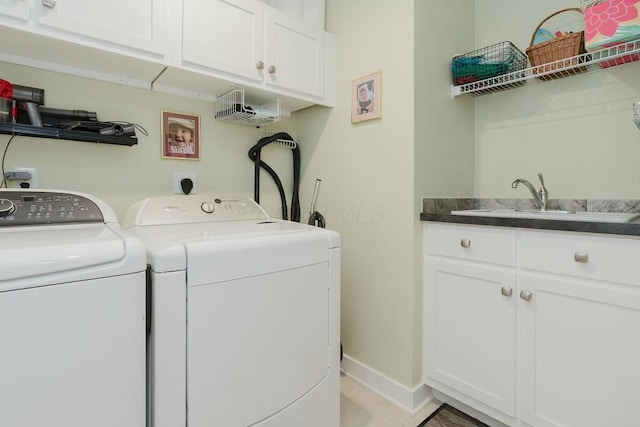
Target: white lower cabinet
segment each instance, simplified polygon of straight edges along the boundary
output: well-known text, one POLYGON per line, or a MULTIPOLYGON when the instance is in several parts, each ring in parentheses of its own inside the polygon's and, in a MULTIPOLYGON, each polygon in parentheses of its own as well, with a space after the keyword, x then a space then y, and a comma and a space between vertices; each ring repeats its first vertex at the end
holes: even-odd
POLYGON ((529 301, 520 300, 519 319, 520 369, 518 379, 519 387, 520 419, 533 426, 566 427, 640 426, 637 406, 640 401, 640 270, 640 243, 637 239, 583 234, 522 231, 518 242, 520 271, 518 288, 533 295, 529 301))
POLYGON ((592 234, 523 230, 493 227, 424 223, 424 286, 425 384, 505 424, 514 426, 569 427, 632 426, 640 424, 636 409, 640 394, 640 240, 632 238, 592 234))
POLYGON ((430 224, 424 228, 425 255, 424 290, 426 383, 460 400, 466 396, 471 399, 510 416, 515 416, 516 311, 515 306, 516 273, 515 266, 515 231, 506 229, 491 229, 479 227, 430 224))

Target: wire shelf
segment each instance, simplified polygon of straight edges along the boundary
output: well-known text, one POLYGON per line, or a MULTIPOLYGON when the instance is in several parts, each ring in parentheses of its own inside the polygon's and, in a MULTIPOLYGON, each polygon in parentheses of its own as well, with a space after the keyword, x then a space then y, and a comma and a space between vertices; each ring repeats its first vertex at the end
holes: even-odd
POLYGON ((478 96, 493 93, 522 86, 529 80, 536 78, 543 80, 547 80, 576 75, 589 71, 621 65, 640 60, 640 40, 635 41, 596 51, 582 54, 572 57, 533 67, 470 83, 457 86, 451 86, 451 97, 467 94, 478 96))
MULTIPOLYGON (((292 139, 291 140, 283 139, 277 139, 272 143, 271 144, 278 147, 291 149, 295 149, 298 145, 296 141, 292 139)), ((273 136, 276 133, 272 132, 264 131, 260 131, 260 135, 259 137, 260 139, 273 136)))
POLYGON ((264 125, 274 123, 280 121, 281 117, 281 98, 276 98, 271 104, 258 106, 251 104, 245 102, 244 88, 240 86, 234 86, 216 97, 216 110, 215 119, 233 123, 258 127, 264 125))

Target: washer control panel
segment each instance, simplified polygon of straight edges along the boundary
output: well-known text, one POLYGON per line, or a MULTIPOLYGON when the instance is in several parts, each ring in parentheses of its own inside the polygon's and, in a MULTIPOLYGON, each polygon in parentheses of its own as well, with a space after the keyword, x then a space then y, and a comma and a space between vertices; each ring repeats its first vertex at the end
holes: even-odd
POLYGON ((85 222, 104 222, 104 218, 98 206, 91 200, 80 195, 58 192, 43 192, 31 191, 25 192, 17 191, 0 191, 0 226, 55 224, 85 222))

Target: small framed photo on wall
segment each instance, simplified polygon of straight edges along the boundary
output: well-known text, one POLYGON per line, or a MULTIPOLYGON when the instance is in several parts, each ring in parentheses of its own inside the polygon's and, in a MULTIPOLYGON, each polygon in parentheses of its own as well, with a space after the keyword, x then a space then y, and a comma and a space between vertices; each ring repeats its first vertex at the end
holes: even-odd
POLYGON ((199 160, 200 154, 200 117, 196 115, 192 115, 166 111, 162 111, 162 158, 199 160))
POLYGON ((377 119, 381 118, 381 72, 379 71, 360 78, 353 81, 352 86, 352 98, 351 123, 357 123, 369 120, 377 119))

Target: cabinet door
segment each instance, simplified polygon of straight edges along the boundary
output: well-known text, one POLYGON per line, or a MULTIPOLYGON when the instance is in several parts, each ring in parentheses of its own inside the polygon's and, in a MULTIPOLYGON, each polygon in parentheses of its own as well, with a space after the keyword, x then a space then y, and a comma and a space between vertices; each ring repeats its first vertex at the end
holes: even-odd
POLYGON ((439 258, 427 257, 425 272, 424 300, 425 320, 425 348, 427 384, 438 388, 437 384, 430 384, 430 378, 513 417, 515 413, 515 270, 439 258), (514 296, 502 295, 503 289, 505 293, 514 292, 514 296))
POLYGON ((29 10, 32 0, 0 0, 0 19, 6 17, 15 18, 21 21, 28 21, 29 17, 29 10))
POLYGON ((165 34, 167 30, 167 9, 169 0, 120 0, 98 1, 76 0, 40 0, 38 5, 39 25, 58 34, 70 34, 87 37, 87 41, 94 41, 112 43, 124 47, 154 54, 164 54, 166 50, 165 41, 165 34))
POLYGON ((519 298, 521 359, 519 391, 522 420, 533 426, 593 427, 638 425, 637 406, 640 394, 640 287, 574 278, 531 273, 521 274, 520 288, 533 294, 528 302, 519 298))
POLYGON ((266 14, 265 26, 265 82, 269 85, 292 90, 319 97, 323 96, 324 92, 324 32, 288 17, 274 9, 269 9, 266 14))
POLYGON ((264 5, 258 1, 240 0, 183 0, 182 59, 184 63, 233 74, 258 81, 262 81, 264 60, 263 55, 264 5))

